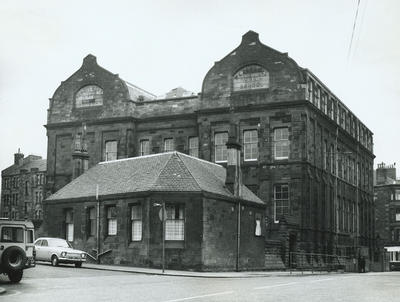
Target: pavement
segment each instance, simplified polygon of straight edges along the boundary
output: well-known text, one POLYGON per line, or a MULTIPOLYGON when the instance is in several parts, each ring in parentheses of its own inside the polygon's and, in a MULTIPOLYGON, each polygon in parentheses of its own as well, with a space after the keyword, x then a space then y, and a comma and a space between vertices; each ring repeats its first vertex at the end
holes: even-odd
POLYGON ((165 270, 163 273, 161 269, 148 268, 134 267, 130 266, 112 265, 100 264, 86 263, 81 267, 87 269, 91 269, 122 272, 137 273, 152 275, 178 276, 183 277, 217 278, 245 278, 266 277, 289 276, 293 276, 306 275, 337 274, 337 272, 317 271, 312 272, 308 271, 259 271, 221 272, 207 272, 189 271, 169 270, 165 270))

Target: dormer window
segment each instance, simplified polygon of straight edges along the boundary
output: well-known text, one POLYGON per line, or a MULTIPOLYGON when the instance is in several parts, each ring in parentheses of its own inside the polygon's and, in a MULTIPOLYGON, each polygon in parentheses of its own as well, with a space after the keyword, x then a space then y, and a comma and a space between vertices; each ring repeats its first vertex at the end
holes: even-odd
POLYGON ((82 88, 76 93, 75 100, 76 108, 81 108, 88 107, 99 106, 103 105, 103 89, 96 85, 89 85, 82 88))
POLYGON ((269 88, 269 74, 267 70, 262 67, 258 65, 249 65, 239 70, 239 71, 234 74, 233 79, 233 91, 242 91, 247 90, 262 89, 269 88))

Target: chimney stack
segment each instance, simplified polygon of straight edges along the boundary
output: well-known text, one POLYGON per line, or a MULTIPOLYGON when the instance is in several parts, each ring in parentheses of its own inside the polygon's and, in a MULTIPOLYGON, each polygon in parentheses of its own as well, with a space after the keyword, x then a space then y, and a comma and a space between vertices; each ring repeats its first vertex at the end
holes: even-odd
POLYGON ((14 154, 14 164, 17 165, 22 166, 23 162, 24 154, 23 155, 20 151, 20 148, 18 148, 18 152, 14 154))
POLYGON ((376 185, 389 184, 396 180, 396 170, 395 163, 392 165, 386 165, 383 161, 380 165, 379 163, 378 166, 375 172, 376 174, 376 185))
POLYGON ((240 197, 241 195, 242 182, 240 162, 241 162, 241 144, 239 143, 238 128, 237 124, 230 123, 229 135, 228 140, 226 144, 227 148, 227 168, 225 184, 227 187, 235 197, 240 197))

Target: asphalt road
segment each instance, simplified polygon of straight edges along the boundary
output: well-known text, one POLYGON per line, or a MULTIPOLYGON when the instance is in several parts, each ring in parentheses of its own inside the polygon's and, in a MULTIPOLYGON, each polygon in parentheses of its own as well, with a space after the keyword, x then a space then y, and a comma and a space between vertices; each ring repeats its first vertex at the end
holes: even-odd
POLYGON ((60 302, 101 301, 154 301, 167 302, 190 301, 272 301, 276 302, 283 301, 309 302, 314 301, 352 301, 356 302, 367 301, 396 301, 400 301, 400 272, 355 274, 331 274, 307 276, 264 277, 244 278, 203 278, 160 276, 95 270, 82 268, 78 269, 72 266, 51 267, 50 265, 38 265, 34 268, 26 270, 23 279, 20 284, 10 284, 5 276, 0 277, 0 286, 6 289, 7 293, 0 296, 0 301, 60 302))

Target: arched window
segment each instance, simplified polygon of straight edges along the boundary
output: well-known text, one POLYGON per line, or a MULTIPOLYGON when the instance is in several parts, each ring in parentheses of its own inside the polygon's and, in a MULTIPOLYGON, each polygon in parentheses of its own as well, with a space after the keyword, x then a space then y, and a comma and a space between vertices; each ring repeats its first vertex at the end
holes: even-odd
POLYGON ((237 71, 233 77, 233 91, 240 91, 258 89, 262 89, 269 88, 269 74, 267 70, 262 67, 258 65, 249 65, 237 71))
POLYGON ((77 108, 88 107, 97 106, 101 106, 103 103, 103 89, 98 86, 94 85, 89 85, 82 88, 77 92, 75 97, 76 105, 77 108))

